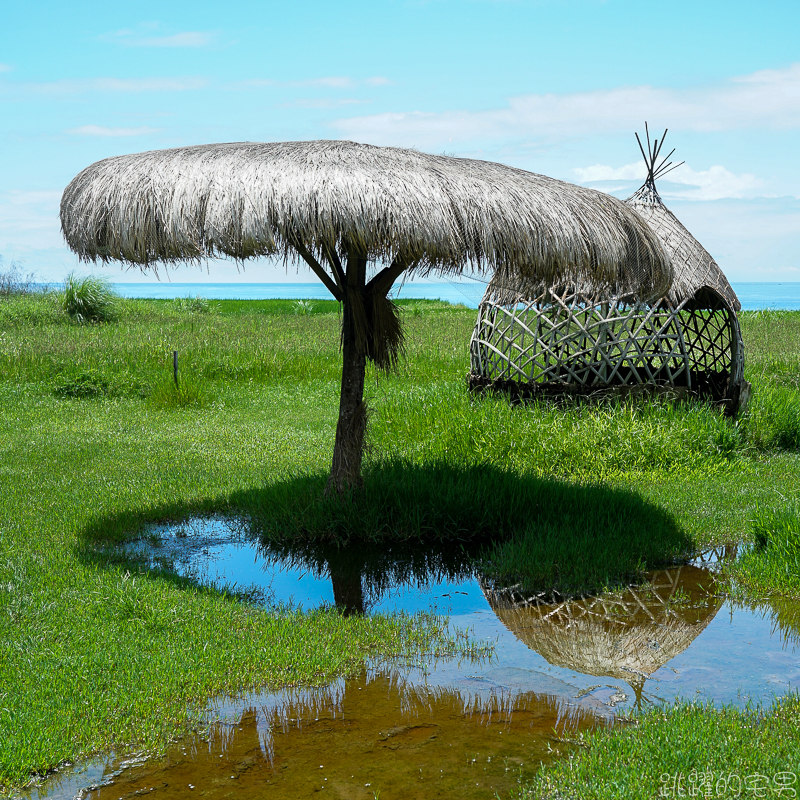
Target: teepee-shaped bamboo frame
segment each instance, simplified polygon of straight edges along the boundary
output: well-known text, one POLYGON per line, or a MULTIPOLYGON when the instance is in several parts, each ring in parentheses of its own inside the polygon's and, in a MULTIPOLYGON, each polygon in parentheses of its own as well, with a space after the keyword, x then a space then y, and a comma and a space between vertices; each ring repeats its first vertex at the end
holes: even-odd
POLYGON ((559 286, 492 280, 483 296, 471 343, 471 385, 476 388, 490 386, 510 391, 516 396, 534 396, 538 394, 585 393, 612 388, 624 392, 639 388, 666 390, 675 394, 704 396, 722 404, 729 413, 736 413, 750 388, 743 380, 744 352, 736 313, 741 307, 734 291, 713 258, 666 207, 655 189, 655 180, 677 166, 668 161, 672 153, 658 162, 665 137, 651 143, 648 132, 646 150, 639 142, 648 170, 644 185, 627 201, 658 235, 673 261, 674 281, 666 295, 651 302, 637 302, 629 288, 623 285, 611 287, 579 283, 559 286))

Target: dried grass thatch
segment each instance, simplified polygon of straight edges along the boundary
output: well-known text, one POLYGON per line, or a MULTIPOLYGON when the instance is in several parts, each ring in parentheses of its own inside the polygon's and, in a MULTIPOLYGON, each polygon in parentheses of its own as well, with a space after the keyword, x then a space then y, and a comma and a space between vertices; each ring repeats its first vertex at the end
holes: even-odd
POLYGON ((641 296, 657 296, 667 290, 672 280, 671 264, 660 242, 643 221, 620 201, 602 193, 496 163, 339 141, 215 144, 120 156, 97 162, 79 174, 65 190, 61 205, 62 230, 70 247, 84 260, 120 261, 141 266, 226 256, 238 259, 275 254, 293 257, 304 250, 334 271, 333 262, 355 250, 369 261, 402 264, 423 274, 431 270, 456 274, 466 267, 534 277, 547 281, 591 279, 602 284, 630 283, 641 296))
POLYGON ((646 388, 676 396, 700 395, 720 404, 728 414, 736 414, 747 400, 749 387, 744 380, 744 349, 736 312, 741 309, 737 296, 717 263, 662 202, 655 185, 656 179, 675 168, 668 158, 659 161, 664 137, 651 144, 648 131, 647 150, 640 144, 648 171, 644 185, 625 202, 647 223, 671 258, 674 280, 664 296, 643 302, 623 276, 612 291, 589 275, 574 283, 544 281, 523 276, 496 275, 485 290, 471 344, 471 383, 475 388, 490 386, 526 396, 554 393, 592 393, 609 389, 619 393, 646 388))
POLYGON ((671 304, 685 308, 715 308, 718 295, 730 309, 738 313, 741 309, 741 304, 728 280, 715 260, 693 235, 689 232, 663 202, 656 189, 653 178, 649 177, 640 189, 625 202, 637 211, 640 215, 656 233, 671 257, 674 269, 673 283, 665 296, 671 304))

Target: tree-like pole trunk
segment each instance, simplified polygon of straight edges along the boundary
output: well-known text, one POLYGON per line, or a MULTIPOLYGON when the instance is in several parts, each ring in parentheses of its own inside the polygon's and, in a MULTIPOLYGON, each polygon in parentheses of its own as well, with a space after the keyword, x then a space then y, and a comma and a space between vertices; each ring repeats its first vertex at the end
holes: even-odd
POLYGON ((367 417, 363 396, 364 390, 367 346, 366 335, 366 317, 364 307, 364 296, 366 272, 366 259, 354 250, 348 250, 346 273, 346 282, 343 295, 342 338, 343 361, 339 413, 330 475, 325 490, 326 496, 341 496, 362 486, 361 470, 367 417))

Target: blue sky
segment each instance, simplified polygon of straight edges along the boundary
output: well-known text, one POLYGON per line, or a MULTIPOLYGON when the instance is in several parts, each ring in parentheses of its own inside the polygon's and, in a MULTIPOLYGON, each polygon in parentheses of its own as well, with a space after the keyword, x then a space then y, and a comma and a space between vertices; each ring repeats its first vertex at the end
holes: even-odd
MULTIPOLYGON (((800 2, 790 2, 574 0, 401 0, 385 2, 204 2, 73 2, 4 3, 0 67, 0 256, 18 260, 45 280, 59 280, 78 264, 60 239, 58 201, 67 182, 89 163, 116 154, 207 142, 340 138, 499 161, 627 197, 641 182, 644 171, 633 134, 647 119, 653 132, 669 128, 668 142, 686 164, 658 184, 665 201, 735 281, 800 280, 800 2)), ((287 280, 283 267, 258 260, 238 274, 235 263, 215 262, 204 275, 188 267, 172 272, 172 280, 287 280)), ((140 280, 137 273, 105 269, 114 280, 140 280)), ((288 280, 315 280, 303 267, 288 280)))

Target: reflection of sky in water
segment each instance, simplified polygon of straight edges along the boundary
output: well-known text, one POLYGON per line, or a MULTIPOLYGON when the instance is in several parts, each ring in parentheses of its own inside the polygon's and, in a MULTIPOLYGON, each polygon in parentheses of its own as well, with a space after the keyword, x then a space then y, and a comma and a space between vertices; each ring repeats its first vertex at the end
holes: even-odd
MULTIPOLYGON (((769 702, 772 697, 800 684, 800 661, 795 643, 778 632, 769 612, 725 603, 689 646, 654 672, 644 683, 644 697, 654 700, 700 699, 743 705, 748 699, 769 702)), ((413 612, 431 610, 450 615, 451 625, 468 630, 475 639, 493 641, 496 655, 489 661, 469 666, 456 660, 427 665, 416 676, 412 668, 409 680, 423 680, 430 685, 457 686, 468 680, 501 686, 513 672, 517 689, 567 695, 599 685, 594 692, 601 695, 609 686, 618 686, 629 698, 614 705, 623 709, 631 706, 635 698, 629 687, 617 677, 583 674, 575 669, 552 664, 510 632, 491 609, 476 579, 427 585, 392 587, 368 608, 373 613, 399 611, 413 612), (563 691, 552 691, 551 681, 567 687, 563 691)), ((285 562, 267 563, 253 544, 222 521, 194 521, 181 538, 162 530, 161 545, 152 549, 145 539, 129 547, 172 563, 177 572, 217 586, 228 585, 239 591, 257 585, 271 601, 288 602, 309 609, 334 602, 330 578, 315 576, 311 569, 287 566, 285 562)))

